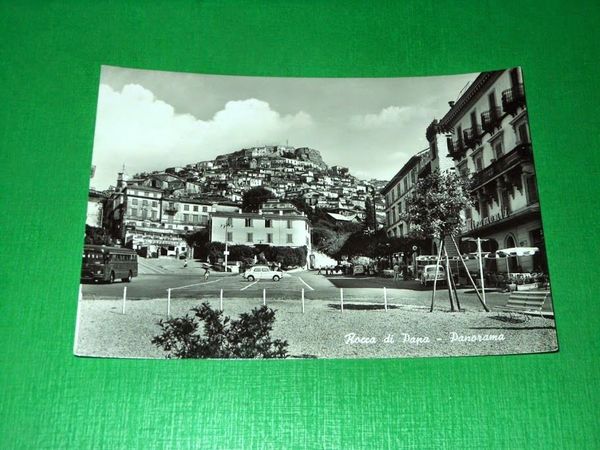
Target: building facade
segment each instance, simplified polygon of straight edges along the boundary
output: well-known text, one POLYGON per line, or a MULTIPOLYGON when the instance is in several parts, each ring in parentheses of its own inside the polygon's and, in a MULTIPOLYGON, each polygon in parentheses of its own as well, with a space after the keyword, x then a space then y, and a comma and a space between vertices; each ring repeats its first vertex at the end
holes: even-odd
POLYGON ((429 153, 429 149, 425 149, 410 158, 407 162, 381 191, 385 202, 385 215, 386 231, 389 237, 402 237, 408 235, 410 228, 410 224, 401 218, 401 214, 406 211, 406 202, 414 188, 421 172, 430 162, 429 153))
POLYGON ((216 212, 212 214, 210 238, 212 242, 221 242, 233 245, 244 245, 253 246, 258 244, 274 246, 300 247, 305 246, 307 250, 307 259, 310 255, 312 250, 311 239, 311 227, 308 218, 302 214, 291 214, 281 211, 276 214, 263 212, 259 213, 244 213, 240 212, 216 212))
POLYGON ((528 247, 538 247, 540 251, 534 256, 515 258, 508 261, 510 272, 521 271, 547 270, 536 179, 534 167, 525 94, 521 70, 514 68, 507 70, 481 73, 456 102, 450 102, 450 109, 436 126, 436 134, 446 134, 446 146, 458 172, 471 180, 472 192, 476 200, 475 206, 465 211, 466 226, 463 237, 481 237, 494 242, 497 248, 528 247))

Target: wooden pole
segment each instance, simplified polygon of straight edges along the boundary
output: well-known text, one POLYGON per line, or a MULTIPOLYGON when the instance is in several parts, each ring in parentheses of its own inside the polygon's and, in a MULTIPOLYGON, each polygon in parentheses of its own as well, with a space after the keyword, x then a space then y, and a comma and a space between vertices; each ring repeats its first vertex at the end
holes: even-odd
POLYGON ((305 311, 305 292, 303 287, 301 291, 302 307, 302 312, 304 315, 305 311))
POLYGON ((464 267, 468 277, 475 290, 480 302, 484 308, 485 312, 489 312, 489 310, 486 305, 483 301, 475 282, 471 276, 471 275, 461 254, 457 244, 454 238, 454 236, 452 236, 452 240, 457 251, 459 255, 459 257, 464 267))
POLYGON ((266 305, 266 289, 263 289, 263 305, 266 305))
POLYGON ((384 303, 384 307, 386 312, 388 309, 387 298, 387 294, 386 287, 383 287, 384 303))
POLYGON ((122 307, 122 314, 125 314, 125 307, 127 291, 127 287, 125 285, 123 289, 122 307))
POLYGON ((481 284, 482 296, 482 302, 486 305, 485 292, 484 274, 483 271, 483 262, 481 246, 481 240, 478 236, 477 241, 478 257, 479 261, 480 275, 481 284))
POLYGON ((223 311, 223 289, 220 289, 220 310, 223 311))
POLYGON ((455 307, 454 303, 453 298, 452 286, 450 278, 449 261, 448 255, 445 247, 444 246, 444 251, 446 266, 446 276, 447 288, 449 297, 451 313, 455 311, 455 307))
POLYGON ((444 245, 444 243, 443 239, 441 239, 439 248, 438 255, 436 262, 436 266, 434 279, 432 297, 431 301, 430 312, 433 312, 434 304, 434 300, 436 291, 437 281, 438 272, 441 258, 442 249, 444 245))
POLYGON ((169 318, 171 314, 170 312, 171 308, 171 290, 170 288, 166 291, 168 291, 167 306, 167 318, 169 318))
POLYGON ((453 275, 452 277, 452 273, 450 270, 450 279, 452 283, 452 288, 454 293, 454 297, 456 301, 456 306, 457 304, 458 311, 461 311, 461 307, 457 290, 456 284, 453 275))
POLYGON ((343 311, 344 305, 343 300, 344 302, 343 293, 343 288, 340 288, 340 309, 342 313, 343 311))

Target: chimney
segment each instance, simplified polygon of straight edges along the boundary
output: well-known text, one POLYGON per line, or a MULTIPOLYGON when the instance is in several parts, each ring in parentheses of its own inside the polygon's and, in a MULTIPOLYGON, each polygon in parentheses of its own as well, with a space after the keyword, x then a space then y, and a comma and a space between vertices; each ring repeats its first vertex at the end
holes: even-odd
POLYGON ((454 107, 455 103, 455 101, 449 101, 448 103, 450 107, 450 108, 454 107))

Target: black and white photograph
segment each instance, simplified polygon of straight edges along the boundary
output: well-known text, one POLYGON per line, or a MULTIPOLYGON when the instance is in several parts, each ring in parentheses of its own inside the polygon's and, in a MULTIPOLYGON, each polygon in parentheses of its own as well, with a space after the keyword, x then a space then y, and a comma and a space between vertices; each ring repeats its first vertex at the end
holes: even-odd
POLYGON ((406 78, 283 78, 192 74, 105 66, 101 68, 86 219, 74 351, 78 356, 124 358, 391 358, 526 354, 558 351, 558 346, 523 72, 519 67, 468 74, 406 78))

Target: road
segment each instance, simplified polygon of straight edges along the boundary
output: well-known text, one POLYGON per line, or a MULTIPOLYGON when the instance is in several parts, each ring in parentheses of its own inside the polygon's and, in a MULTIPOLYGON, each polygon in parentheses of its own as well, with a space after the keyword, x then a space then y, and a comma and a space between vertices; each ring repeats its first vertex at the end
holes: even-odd
MULTIPOLYGON (((115 299, 122 298, 123 288, 127 287, 127 300, 154 299, 163 299, 167 297, 167 290, 171 288, 171 298, 194 299, 214 298, 220 296, 222 290, 224 298, 262 299, 264 294, 267 299, 288 300, 300 300, 304 289, 305 299, 338 302, 343 294, 344 303, 374 303, 384 305, 384 287, 386 288, 385 295, 389 304, 395 303, 422 306, 430 306, 432 287, 423 287, 416 281, 395 281, 389 278, 332 276, 328 277, 307 271, 289 274, 279 281, 263 280, 252 282, 246 281, 239 275, 212 274, 207 281, 199 273, 148 273, 139 275, 130 283, 117 282, 113 284, 83 284, 83 299, 115 299)), ((463 309, 478 311, 482 308, 473 290, 459 289, 459 298, 463 309)), ((506 305, 508 293, 486 292, 486 304, 492 308, 506 305)), ((445 307, 449 304, 447 292, 443 287, 436 295, 436 306, 445 307)), ((551 301, 544 306, 544 311, 552 311, 551 301)))

